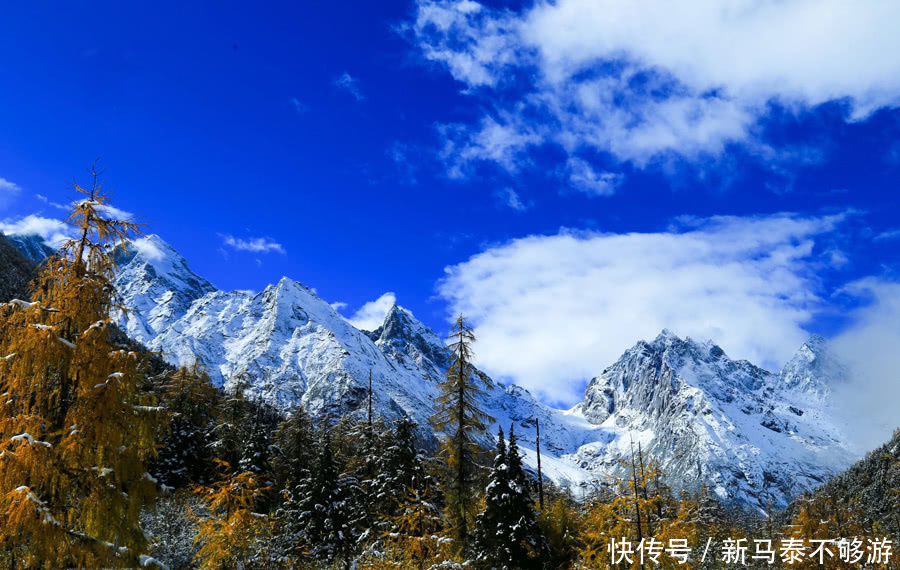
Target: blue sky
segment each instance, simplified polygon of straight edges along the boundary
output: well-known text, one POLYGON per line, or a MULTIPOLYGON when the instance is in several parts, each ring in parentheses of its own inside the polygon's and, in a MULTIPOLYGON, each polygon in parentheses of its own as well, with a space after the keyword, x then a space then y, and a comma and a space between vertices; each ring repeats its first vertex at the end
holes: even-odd
POLYGON ((580 386, 630 344, 666 326, 680 334, 715 339, 731 354, 777 368, 811 331, 834 337, 864 328, 863 308, 887 306, 896 300, 900 223, 897 212, 900 159, 900 48, 894 29, 898 8, 882 3, 743 2, 732 11, 707 0, 682 5, 676 12, 641 2, 560 0, 556 3, 419 2, 189 3, 83 3, 46 6, 7 3, 0 10, 0 219, 6 232, 21 228, 23 217, 58 218, 63 212, 52 205, 72 198, 67 184, 99 156, 119 208, 135 214, 187 258, 193 269, 222 289, 261 289, 284 274, 313 287, 348 316, 387 292, 441 333, 453 311, 465 310, 484 338, 478 353, 488 371, 535 389, 550 401, 572 402, 580 386))

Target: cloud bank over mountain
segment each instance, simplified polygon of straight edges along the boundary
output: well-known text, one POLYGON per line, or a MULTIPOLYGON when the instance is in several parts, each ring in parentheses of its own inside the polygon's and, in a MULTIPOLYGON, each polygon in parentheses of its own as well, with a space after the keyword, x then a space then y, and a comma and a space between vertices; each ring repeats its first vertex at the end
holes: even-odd
POLYGON ((495 377, 506 377, 554 401, 573 402, 579 398, 584 381, 599 372, 639 338, 651 338, 664 327, 680 335, 716 341, 733 358, 744 358, 776 370, 809 335, 804 326, 826 303, 815 273, 839 260, 832 251, 816 245, 846 221, 848 214, 813 217, 780 214, 754 217, 681 218, 666 232, 617 234, 564 230, 555 235, 531 236, 496 245, 447 270, 438 292, 448 301, 452 313, 462 313, 472 320, 478 332, 478 364, 495 377))

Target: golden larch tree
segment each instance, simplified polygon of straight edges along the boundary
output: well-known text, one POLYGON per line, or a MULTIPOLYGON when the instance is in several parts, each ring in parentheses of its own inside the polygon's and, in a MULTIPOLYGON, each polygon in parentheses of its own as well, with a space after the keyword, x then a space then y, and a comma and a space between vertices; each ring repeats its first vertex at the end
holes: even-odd
POLYGON ((200 545, 195 557, 201 568, 214 570, 245 567, 251 567, 254 561, 261 567, 270 567, 271 561, 254 560, 265 548, 265 544, 272 532, 272 523, 267 515, 254 511, 270 489, 262 484, 254 473, 246 472, 231 475, 230 466, 218 459, 223 479, 211 487, 197 486, 195 491, 205 506, 205 512, 192 514, 197 524, 196 544, 200 545))
POLYGON ((0 307, 0 509, 0 556, 5 567, 135 566, 149 561, 141 556, 148 544, 137 519, 141 508, 154 500, 156 484, 144 467, 152 455, 160 414, 144 384, 141 355, 113 345, 109 315, 114 301, 112 252, 138 232, 135 223, 114 218, 96 169, 92 168, 93 185, 87 189, 74 185, 85 198, 75 203, 68 219, 76 237, 65 243, 57 255, 44 262, 31 301, 15 300, 0 307))

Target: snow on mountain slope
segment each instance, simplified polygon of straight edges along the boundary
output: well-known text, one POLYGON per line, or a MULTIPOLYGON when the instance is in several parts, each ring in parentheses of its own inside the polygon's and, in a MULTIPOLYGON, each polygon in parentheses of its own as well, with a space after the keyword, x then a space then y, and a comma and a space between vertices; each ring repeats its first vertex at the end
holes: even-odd
POLYGON ((804 356, 815 343, 823 356, 826 350, 816 337, 802 347, 789 372, 778 376, 746 362, 730 360, 721 348, 710 342, 700 343, 663 331, 653 342, 639 342, 587 386, 585 399, 575 410, 591 422, 630 436, 616 439, 607 446, 586 446, 578 451, 588 465, 614 465, 615 457, 630 449, 631 434, 647 453, 660 460, 665 473, 687 487, 704 482, 722 498, 765 509, 767 502, 784 507, 790 498, 827 480, 854 460, 851 448, 822 401, 809 399, 807 389, 818 390, 838 379, 816 376, 815 360, 804 356))
MULTIPOLYGON (((761 509, 770 501, 781 506, 795 495, 822 482, 851 463, 853 458, 828 411, 828 385, 841 380, 841 367, 829 356, 824 339, 812 337, 778 376, 743 361, 731 361, 716 344, 683 340, 666 330, 654 342, 639 342, 589 384, 583 402, 568 412, 550 408, 519 387, 492 382, 481 399, 481 406, 505 428, 513 422, 528 464, 535 466, 536 419, 541 423, 542 461, 547 477, 560 483, 589 486, 619 471, 619 458, 629 456, 632 442, 659 459, 675 487, 694 488, 703 482, 726 500, 761 509)), ((375 412, 389 420, 407 415, 421 426, 424 439, 434 441, 428 423, 439 383, 449 363, 442 340, 407 310, 394 305, 376 331, 359 331, 312 290, 287 277, 259 293, 221 291, 191 272, 183 258, 161 239, 151 236, 118 257, 117 286, 128 312, 116 316, 122 329, 175 364, 202 363, 217 384, 231 385, 246 380, 249 390, 281 406, 304 405, 312 414, 360 413, 365 405, 369 371, 372 375, 375 412)), ((482 442, 490 446, 495 426, 482 442)))
POLYGON ((117 290, 130 312, 117 315, 120 326, 130 337, 146 345, 186 312, 192 302, 206 294, 216 290, 209 282, 193 273, 188 267, 187 263, 172 247, 157 236, 153 235, 146 238, 136 240, 129 247, 117 249, 114 256, 118 269, 116 281, 117 290))
POLYGON ((26 235, 5 235, 7 240, 23 254, 27 258, 35 264, 39 264, 46 258, 56 253, 56 249, 50 246, 41 236, 32 234, 26 235))

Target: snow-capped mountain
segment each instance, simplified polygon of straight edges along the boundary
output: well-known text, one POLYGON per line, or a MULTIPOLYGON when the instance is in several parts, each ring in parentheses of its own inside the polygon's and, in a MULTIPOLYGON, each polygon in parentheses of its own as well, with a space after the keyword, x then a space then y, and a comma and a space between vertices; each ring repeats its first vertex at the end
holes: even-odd
MULTIPOLYGON (((618 458, 629 456, 632 442, 660 460, 673 485, 690 489, 704 483, 726 500, 761 509, 769 502, 782 506, 801 491, 816 486, 851 463, 854 458, 828 411, 829 386, 842 380, 842 368, 829 356, 824 338, 812 337, 778 375, 743 361, 731 361, 717 345, 679 338, 666 330, 652 342, 639 342, 587 386, 584 401, 569 411, 549 408, 520 387, 492 383, 483 396, 482 407, 505 426, 515 423, 527 464, 535 466, 535 424, 540 420, 544 475, 560 483, 589 486, 619 470, 618 458)), ((247 381, 248 389, 284 407, 302 404, 312 413, 337 415, 361 410, 365 404, 369 374, 371 370, 376 413, 389 420, 407 416, 419 423, 425 439, 433 439, 428 420, 433 412, 437 386, 449 364, 442 340, 404 308, 393 306, 375 331, 357 330, 313 290, 287 277, 261 292, 220 291, 192 272, 178 252, 154 235, 118 256, 117 286, 127 312, 116 315, 122 329, 175 364, 201 363, 219 385, 247 381)))
POLYGON ((715 343, 681 339, 665 329, 653 342, 640 342, 625 352, 620 359, 588 384, 583 402, 576 409, 592 423, 628 435, 628 441, 618 440, 611 445, 590 445, 579 449, 578 456, 613 467, 616 457, 631 446, 630 439, 661 461, 665 473, 682 483, 705 483, 722 498, 764 507, 768 501, 782 507, 790 497, 824 482, 855 459, 839 428, 834 425, 824 399, 830 385, 844 380, 842 376, 822 374, 840 370, 821 363, 832 363, 822 337, 811 337, 780 375, 773 374, 746 361, 731 361, 715 343))
POLYGON ((56 249, 51 246, 39 235, 5 235, 6 239, 15 247, 27 258, 35 264, 39 264, 46 258, 56 253, 56 249))

